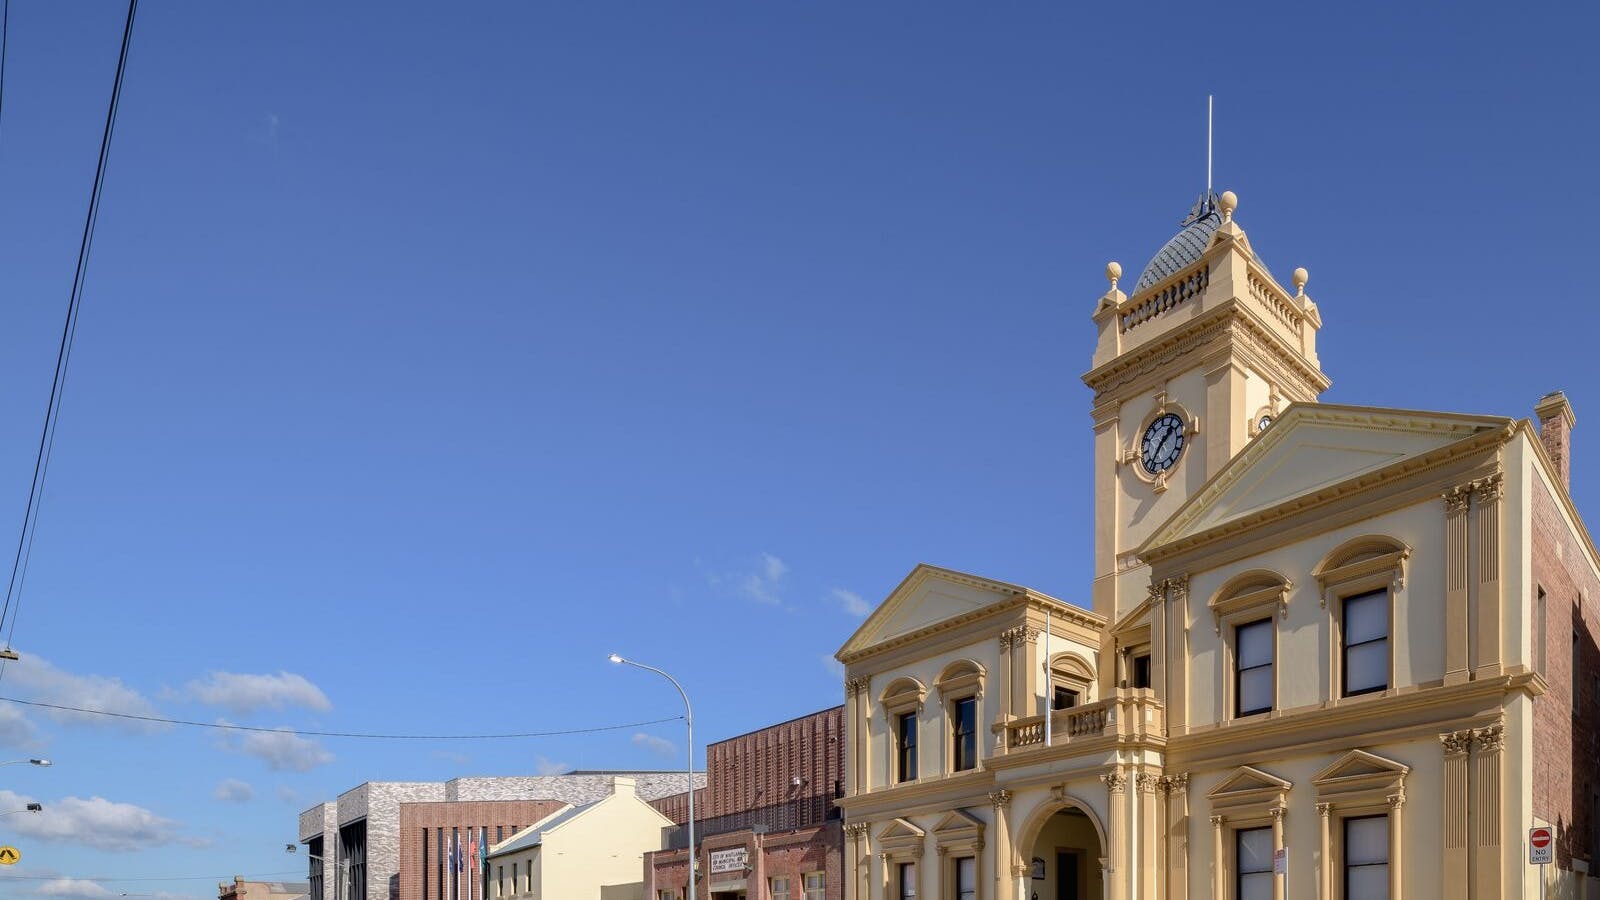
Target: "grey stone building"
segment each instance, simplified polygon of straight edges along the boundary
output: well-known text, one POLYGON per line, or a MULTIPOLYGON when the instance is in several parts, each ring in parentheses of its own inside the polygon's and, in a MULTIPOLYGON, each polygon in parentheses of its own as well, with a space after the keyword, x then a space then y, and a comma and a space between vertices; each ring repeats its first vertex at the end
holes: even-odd
MULTIPOLYGON (((683 793, 687 782, 683 771, 603 772, 585 771, 551 776, 466 777, 443 782, 365 782, 339 795, 336 800, 315 805, 299 815, 298 837, 308 854, 309 900, 411 900, 399 896, 400 805, 404 803, 511 800, 554 800, 581 806, 609 795, 613 776, 620 774, 635 778, 637 795, 649 801, 683 793)), ((695 773, 695 787, 705 787, 705 773, 695 773)))

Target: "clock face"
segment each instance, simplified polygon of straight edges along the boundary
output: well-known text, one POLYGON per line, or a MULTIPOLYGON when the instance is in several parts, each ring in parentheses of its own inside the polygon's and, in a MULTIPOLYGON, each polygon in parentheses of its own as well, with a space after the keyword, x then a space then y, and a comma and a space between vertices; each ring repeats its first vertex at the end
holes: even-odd
POLYGON ((1155 419, 1146 430, 1142 439, 1140 459, 1145 470, 1152 475, 1158 475, 1171 469, 1181 456, 1185 441, 1184 426, 1180 416, 1167 412, 1155 419))

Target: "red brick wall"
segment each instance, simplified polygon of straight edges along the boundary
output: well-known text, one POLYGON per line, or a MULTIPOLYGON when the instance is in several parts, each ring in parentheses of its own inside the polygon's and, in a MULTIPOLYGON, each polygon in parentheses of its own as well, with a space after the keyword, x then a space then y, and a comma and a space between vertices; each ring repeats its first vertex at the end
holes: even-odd
POLYGON ((703 812, 697 808, 697 817, 709 818, 740 813, 783 803, 814 800, 832 802, 843 783, 843 706, 839 706, 707 746, 708 801, 703 812), (795 786, 796 777, 802 784, 795 786))
POLYGON ((1559 868, 1570 868, 1572 858, 1589 859, 1597 840, 1591 831, 1600 825, 1594 821, 1595 793, 1600 790, 1600 700, 1594 680, 1600 672, 1600 623, 1596 608, 1600 601, 1600 585, 1589 570, 1580 536, 1571 533, 1555 499, 1540 481, 1533 481, 1533 565, 1534 590, 1530 593, 1528 614, 1534 641, 1532 648, 1534 666, 1544 661, 1542 674, 1549 690, 1534 701, 1533 814, 1558 826, 1557 861, 1559 868), (1539 634, 1538 589, 1545 592, 1545 629, 1539 634), (1576 652, 1578 696, 1573 697, 1573 634, 1578 636, 1576 652))
MULTIPOLYGON (((843 835, 841 823, 834 821, 821 826, 774 834, 740 831, 709 837, 701 843, 699 900, 707 900, 710 891, 709 856, 711 851, 742 846, 750 849, 750 867, 744 878, 746 896, 753 900, 767 900, 769 880, 776 876, 788 876, 791 893, 783 900, 802 900, 805 873, 824 872, 827 900, 844 900, 843 863, 843 835)), ((670 890, 678 898, 684 897, 687 879, 686 854, 680 850, 646 853, 643 900, 657 900, 662 890, 670 890)))
POLYGON ((567 804, 554 800, 520 800, 516 801, 473 801, 400 803, 399 848, 399 892, 393 900, 443 900, 450 896, 440 882, 439 871, 442 861, 438 852, 437 829, 442 828, 447 847, 453 829, 461 829, 464 848, 468 831, 487 827, 490 842, 494 843, 562 809, 567 804), (427 858, 427 894, 423 893, 423 845, 425 833, 428 841, 427 858))
MULTIPOLYGON (((649 801, 650 805, 676 824, 682 824, 686 822, 688 817, 688 792, 684 792, 663 797, 653 801, 649 801)), ((695 791, 695 811, 697 819, 705 816, 706 791, 703 787, 695 791)))

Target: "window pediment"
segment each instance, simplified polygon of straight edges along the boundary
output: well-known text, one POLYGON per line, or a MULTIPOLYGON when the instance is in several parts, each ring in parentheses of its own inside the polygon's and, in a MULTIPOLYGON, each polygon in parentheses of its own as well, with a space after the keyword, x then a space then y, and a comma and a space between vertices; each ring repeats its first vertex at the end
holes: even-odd
POLYGON ((1285 808, 1288 793, 1292 788, 1292 783, 1250 766, 1241 766, 1222 782, 1206 794, 1215 814, 1229 813, 1259 816, 1268 815, 1271 810, 1285 808))
POLYGON ((909 712, 920 712, 927 694, 927 688, 914 678, 904 677, 893 681, 880 696, 880 704, 887 716, 909 712))
POLYGON ((883 852, 890 854, 909 854, 915 856, 922 856, 926 832, 904 818, 896 818, 879 834, 879 844, 883 852))
POLYGON ((1214 617, 1214 630, 1220 634, 1223 622, 1269 609, 1276 609, 1279 618, 1286 618, 1290 593, 1294 583, 1273 572, 1262 570, 1253 570, 1230 579, 1207 603, 1214 617))
POLYGON ((1365 804, 1396 803, 1404 799, 1404 780, 1410 769, 1406 765, 1358 749, 1350 751, 1312 779, 1320 802, 1348 804, 1365 804))
POLYGON ((942 696, 973 694, 981 699, 985 671, 982 666, 969 660, 962 659, 951 663, 941 674, 935 684, 942 696))
POLYGON ((1345 543, 1331 553, 1312 571, 1321 588, 1320 601, 1323 606, 1339 596, 1368 588, 1387 587, 1396 592, 1404 587, 1405 569, 1412 551, 1407 545, 1387 536, 1364 536, 1345 543))
POLYGON ((933 829, 937 851, 942 854, 953 849, 981 849, 984 845, 983 837, 986 824, 981 819, 962 809, 956 809, 948 813, 933 829))

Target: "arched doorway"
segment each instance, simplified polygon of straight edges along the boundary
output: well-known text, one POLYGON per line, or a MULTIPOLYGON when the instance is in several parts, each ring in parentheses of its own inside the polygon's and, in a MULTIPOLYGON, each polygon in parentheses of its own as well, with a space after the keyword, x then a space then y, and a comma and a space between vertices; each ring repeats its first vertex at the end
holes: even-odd
POLYGON ((1024 900, 1099 900, 1105 896, 1101 859, 1105 856, 1099 825, 1083 808, 1070 804, 1059 808, 1036 824, 1037 831, 1024 859, 1026 870, 1024 900))

